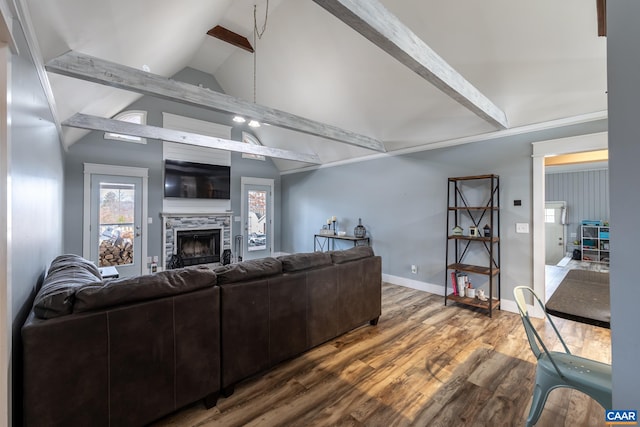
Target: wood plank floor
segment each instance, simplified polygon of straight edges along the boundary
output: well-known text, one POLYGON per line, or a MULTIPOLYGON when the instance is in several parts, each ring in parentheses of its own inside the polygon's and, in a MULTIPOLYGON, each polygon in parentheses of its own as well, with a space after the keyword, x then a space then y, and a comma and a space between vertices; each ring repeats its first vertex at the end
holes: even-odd
MULTIPOLYGON (((458 426, 522 426, 528 413, 535 374, 535 360, 528 345, 519 315, 495 310, 492 320, 482 312, 455 305, 443 306, 443 297, 384 283, 382 315, 377 326, 364 326, 324 344, 263 374, 240 383, 231 397, 220 399, 216 407, 207 411, 200 401, 157 422, 153 426, 458 426)), ((568 389, 556 389, 551 393, 537 426, 572 426, 603 425, 604 409, 584 394, 568 389)), ((555 322, 573 353, 610 363, 610 330, 561 319, 555 322)))

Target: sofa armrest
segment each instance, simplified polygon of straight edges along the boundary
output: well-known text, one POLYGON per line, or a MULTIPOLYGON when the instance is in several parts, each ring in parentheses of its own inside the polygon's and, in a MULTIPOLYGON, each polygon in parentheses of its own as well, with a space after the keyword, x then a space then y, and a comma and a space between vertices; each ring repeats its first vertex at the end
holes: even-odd
POLYGON ((381 288, 382 284, 381 259, 378 255, 336 265, 338 281, 338 310, 337 310, 339 333, 343 333, 367 322, 376 321, 381 313, 381 288))

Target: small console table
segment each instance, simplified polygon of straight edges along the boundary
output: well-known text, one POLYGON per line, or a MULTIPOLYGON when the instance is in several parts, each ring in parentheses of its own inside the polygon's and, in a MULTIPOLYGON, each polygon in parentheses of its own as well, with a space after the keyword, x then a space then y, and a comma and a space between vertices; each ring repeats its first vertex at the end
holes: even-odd
POLYGON ((329 250, 330 243, 333 251, 335 248, 335 241, 348 241, 353 242, 353 246, 370 246, 370 237, 362 237, 362 238, 351 236, 328 235, 320 234, 314 234, 314 251, 322 251, 329 250))

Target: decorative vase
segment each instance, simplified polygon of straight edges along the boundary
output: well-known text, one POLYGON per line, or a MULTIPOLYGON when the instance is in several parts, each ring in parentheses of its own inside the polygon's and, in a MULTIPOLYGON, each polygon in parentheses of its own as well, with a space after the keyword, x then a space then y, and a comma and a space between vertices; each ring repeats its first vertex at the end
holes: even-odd
POLYGON ((359 223, 354 229, 354 236, 357 238, 364 238, 366 235, 366 228, 362 225, 361 218, 359 218, 359 223))

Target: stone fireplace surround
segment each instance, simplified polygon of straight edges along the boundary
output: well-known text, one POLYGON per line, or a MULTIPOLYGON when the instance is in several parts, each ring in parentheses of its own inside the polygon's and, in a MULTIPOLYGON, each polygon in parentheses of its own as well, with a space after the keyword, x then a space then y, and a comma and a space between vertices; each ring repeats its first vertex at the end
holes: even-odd
MULTIPOLYGON (((162 213, 162 223, 163 234, 162 238, 163 246, 161 267, 166 270, 170 260, 175 251, 175 245, 176 231, 216 229, 221 229, 221 254, 226 249, 231 250, 232 234, 231 226, 232 216, 232 212, 222 212, 218 213, 162 213)), ((213 267, 220 265, 219 263, 204 264, 213 267)))

